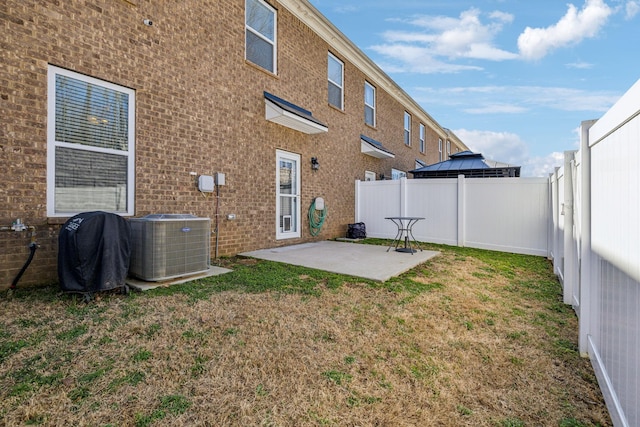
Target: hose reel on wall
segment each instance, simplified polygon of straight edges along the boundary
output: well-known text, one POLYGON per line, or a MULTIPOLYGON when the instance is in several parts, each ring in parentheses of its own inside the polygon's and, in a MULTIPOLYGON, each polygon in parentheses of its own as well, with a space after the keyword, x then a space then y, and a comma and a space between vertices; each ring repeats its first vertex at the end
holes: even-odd
POLYGON ((327 214, 327 210, 325 205, 324 198, 318 197, 313 200, 309 209, 308 216, 310 230, 310 234, 315 237, 319 234, 326 219, 327 214))

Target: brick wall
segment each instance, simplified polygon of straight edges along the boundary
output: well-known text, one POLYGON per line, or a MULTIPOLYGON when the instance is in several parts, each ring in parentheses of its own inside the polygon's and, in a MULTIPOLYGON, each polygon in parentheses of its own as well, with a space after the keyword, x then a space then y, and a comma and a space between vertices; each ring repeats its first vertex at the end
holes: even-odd
MULTIPOLYGON (((384 91, 377 89, 377 127, 364 125, 364 73, 345 60, 345 111, 327 105, 327 53, 331 47, 276 2, 271 3, 278 11, 278 70, 275 76, 244 60, 244 2, 240 0, 160 2, 149 0, 108 0, 49 2, 30 0, 6 0, 0 14, 2 44, 0 67, 0 172, 4 178, 0 195, 0 226, 9 226, 16 217, 36 227, 39 251, 20 284, 38 284, 56 281, 57 234, 64 218, 46 218, 47 71, 49 63, 136 90, 136 181, 135 216, 151 213, 186 213, 215 218, 216 195, 199 193, 195 182, 198 174, 226 173, 226 184, 219 193, 219 255, 229 255, 248 250, 342 236, 354 215, 354 179, 364 179, 365 169, 389 176, 391 169, 413 170, 416 157, 432 164, 437 158, 438 132, 427 127, 427 156, 419 153, 418 132, 419 120, 414 113, 411 148, 403 145, 403 114, 406 108, 384 91), (302 235, 301 239, 275 240, 275 181, 277 148, 301 155, 302 235), (330 127, 327 134, 307 135, 264 120, 264 90, 306 108, 330 127), (311 238, 305 214, 314 197, 325 197, 329 214, 320 236, 311 238), (379 160, 360 153, 360 133, 378 140, 397 155, 395 159, 379 160), (310 157, 318 157, 320 170, 311 170, 310 157), (147 17, 153 21, 153 27, 142 24, 147 17), (236 220, 225 219, 230 212, 236 215, 236 220)), ((27 258, 28 233, 0 232, 0 288, 6 288, 27 258)))

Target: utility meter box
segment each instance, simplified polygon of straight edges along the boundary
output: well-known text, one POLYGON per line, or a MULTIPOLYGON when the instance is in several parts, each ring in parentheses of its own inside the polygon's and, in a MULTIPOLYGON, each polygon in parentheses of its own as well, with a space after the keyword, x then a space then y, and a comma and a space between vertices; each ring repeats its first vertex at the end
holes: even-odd
POLYGON ((213 176, 205 175, 200 175, 198 179, 198 187, 199 191, 204 192, 213 192, 214 190, 214 178, 213 176))

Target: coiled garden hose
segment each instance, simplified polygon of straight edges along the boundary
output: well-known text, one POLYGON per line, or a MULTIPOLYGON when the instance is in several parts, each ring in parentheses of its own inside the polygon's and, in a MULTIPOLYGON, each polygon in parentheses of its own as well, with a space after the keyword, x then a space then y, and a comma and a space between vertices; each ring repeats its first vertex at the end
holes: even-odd
POLYGON ((321 210, 316 209, 315 199, 314 199, 309 209, 308 216, 310 231, 311 236, 316 236, 319 234, 324 223, 327 215, 327 211, 326 206, 321 210))

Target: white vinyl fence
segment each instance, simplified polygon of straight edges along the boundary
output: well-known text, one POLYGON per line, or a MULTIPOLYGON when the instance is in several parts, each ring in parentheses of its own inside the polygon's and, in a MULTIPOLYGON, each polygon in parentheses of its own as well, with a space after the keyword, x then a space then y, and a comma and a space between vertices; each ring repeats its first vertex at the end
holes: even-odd
POLYGON ((368 237, 392 238, 396 235, 397 227, 385 217, 408 216, 425 217, 425 221, 419 221, 413 228, 413 233, 418 241, 455 245, 534 255, 548 256, 550 232, 550 203, 549 180, 545 178, 477 178, 469 179, 461 176, 456 179, 423 179, 356 182, 356 222, 365 222, 368 237))
POLYGON ((640 283, 640 79, 601 119, 582 122, 580 151, 565 151, 565 164, 547 179, 508 178, 472 179, 432 179, 356 182, 355 221, 365 223, 369 237, 394 238, 396 226, 384 217, 393 216, 418 216, 427 218, 414 226, 414 236, 421 241, 545 256, 553 259, 554 269, 562 284, 564 302, 573 306, 579 318, 579 349, 592 363, 613 422, 615 426, 640 426, 640 283))
POLYGON ((580 152, 565 152, 565 165, 551 177, 552 187, 558 189, 553 194, 554 214, 553 218, 554 238, 553 254, 563 259, 554 258, 554 268, 563 284, 565 302, 573 305, 579 319, 579 346, 582 353, 589 356, 595 371, 613 421, 615 426, 640 426, 640 294, 640 80, 601 119, 582 123, 580 152), (564 206, 564 215, 557 215, 555 205, 564 206))

